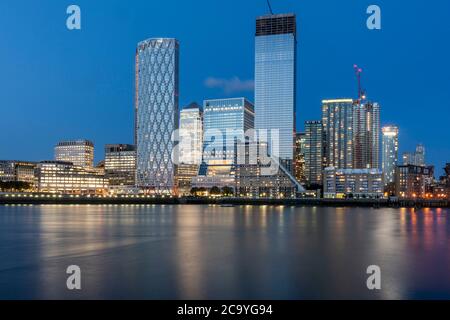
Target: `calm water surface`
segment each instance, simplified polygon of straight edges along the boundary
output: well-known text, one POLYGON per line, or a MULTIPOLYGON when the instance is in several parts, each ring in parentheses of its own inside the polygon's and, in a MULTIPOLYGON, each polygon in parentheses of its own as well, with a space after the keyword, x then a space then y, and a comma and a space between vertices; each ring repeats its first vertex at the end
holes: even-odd
POLYGON ((397 299, 450 298, 450 211, 446 209, 390 209, 263 207, 243 206, 226 208, 218 206, 149 206, 0 206, 0 298, 5 299, 231 299, 397 299), (82 271, 82 290, 77 292, 66 290, 66 268, 70 265, 79 265, 82 271), (382 271, 382 290, 375 292, 366 288, 366 267, 374 264, 380 266, 382 271))

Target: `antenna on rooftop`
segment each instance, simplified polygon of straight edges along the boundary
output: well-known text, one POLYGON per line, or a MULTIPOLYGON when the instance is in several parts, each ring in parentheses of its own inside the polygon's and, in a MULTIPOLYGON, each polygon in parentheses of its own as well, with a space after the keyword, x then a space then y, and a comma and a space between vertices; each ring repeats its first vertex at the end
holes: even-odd
POLYGON ((272 16, 274 14, 272 10, 272 8, 269 0, 267 0, 267 4, 269 8, 269 10, 272 16))

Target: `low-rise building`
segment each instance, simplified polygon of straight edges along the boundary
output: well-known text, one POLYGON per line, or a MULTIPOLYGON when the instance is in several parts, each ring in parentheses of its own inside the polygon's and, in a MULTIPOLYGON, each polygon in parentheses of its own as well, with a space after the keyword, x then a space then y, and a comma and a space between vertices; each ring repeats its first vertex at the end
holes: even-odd
POLYGON ((95 169, 77 166, 70 162, 56 161, 43 161, 37 164, 36 173, 36 177, 37 187, 39 192, 59 193, 68 194, 104 194, 108 186, 107 178, 95 169))
POLYGON ((433 172, 433 168, 429 167, 413 165, 402 165, 396 167, 395 176, 395 195, 400 198, 412 199, 419 198, 426 198, 426 191, 427 183, 432 180, 433 172))
POLYGON ((5 182, 24 182, 30 184, 30 186, 35 186, 35 175, 34 173, 37 163, 33 162, 26 161, 6 160, 2 160, 0 163, 0 181, 5 182))
POLYGON ((381 198, 383 195, 383 186, 382 171, 378 169, 339 169, 332 167, 324 168, 324 198, 334 198, 338 199, 349 198, 354 198, 358 199, 365 198, 381 198))
POLYGON ((236 166, 236 195, 241 197, 262 198, 295 198, 303 188, 289 170, 274 159, 268 155, 267 147, 267 143, 259 143, 253 142, 251 143, 240 143, 238 147, 238 152, 241 156, 236 166))
POLYGON ((179 164, 177 170, 177 178, 178 194, 182 196, 186 196, 191 194, 192 184, 192 179, 197 176, 199 168, 199 165, 193 164, 186 164, 182 163, 184 164, 179 164))

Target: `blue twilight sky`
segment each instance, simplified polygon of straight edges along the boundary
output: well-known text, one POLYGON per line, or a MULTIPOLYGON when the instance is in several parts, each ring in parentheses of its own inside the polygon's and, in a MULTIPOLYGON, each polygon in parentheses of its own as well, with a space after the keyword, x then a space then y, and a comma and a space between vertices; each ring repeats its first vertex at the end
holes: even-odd
MULTIPOLYGON (((53 145, 60 139, 88 138, 96 144, 96 160, 102 159, 104 143, 133 143, 134 57, 136 42, 153 37, 176 37, 180 42, 180 106, 207 98, 245 96, 253 101, 252 81, 254 77, 254 17, 267 13, 266 0, 157 0, 136 1, 102 0, 43 0, 39 1, 1 0, 0 7, 0 120, 2 128, 0 138, 0 159, 44 160, 53 158, 53 145), (69 31, 66 27, 66 8, 71 4, 80 5, 82 12, 82 31, 69 31)), ((400 142, 401 152, 413 149, 417 143, 425 143, 428 162, 436 164, 438 176, 445 161, 450 162, 450 87, 450 1, 335 0, 271 0, 275 13, 293 12, 297 14, 298 30, 298 86, 297 125, 302 131, 304 120, 320 119, 322 98, 351 97, 356 96, 356 83, 352 67, 356 63, 364 68, 363 82, 370 98, 380 103, 382 108, 382 124, 397 124, 401 129, 400 142), (372 3, 382 8, 382 31, 371 31, 366 28, 366 8, 372 3)))

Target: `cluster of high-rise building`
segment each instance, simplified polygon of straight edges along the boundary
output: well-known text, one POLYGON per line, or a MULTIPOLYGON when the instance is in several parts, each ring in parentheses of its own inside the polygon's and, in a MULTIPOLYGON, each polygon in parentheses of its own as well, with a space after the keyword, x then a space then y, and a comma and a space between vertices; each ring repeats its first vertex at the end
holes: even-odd
POLYGON ((398 158, 399 144, 399 128, 392 125, 380 128, 380 107, 378 103, 370 101, 360 89, 358 99, 348 98, 322 100, 321 119, 306 121, 304 133, 296 131, 297 47, 297 28, 295 14, 272 14, 256 18, 255 39, 255 81, 254 104, 244 97, 232 97, 220 99, 205 99, 202 106, 194 102, 179 110, 179 67, 180 43, 174 38, 153 38, 138 42, 135 55, 135 119, 134 144, 109 144, 105 146, 105 156, 102 162, 94 167, 94 144, 87 140, 61 141, 55 147, 54 159, 40 162, 0 161, 0 181, 20 181, 28 183, 34 191, 91 194, 118 193, 144 193, 158 195, 207 195, 213 189, 244 197, 294 197, 306 194, 334 198, 379 198, 385 196, 412 198, 440 197, 447 196, 450 189, 449 166, 440 181, 434 181, 434 167, 425 165, 425 147, 418 145, 414 153, 405 153, 401 165, 398 158))

